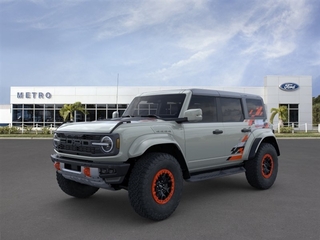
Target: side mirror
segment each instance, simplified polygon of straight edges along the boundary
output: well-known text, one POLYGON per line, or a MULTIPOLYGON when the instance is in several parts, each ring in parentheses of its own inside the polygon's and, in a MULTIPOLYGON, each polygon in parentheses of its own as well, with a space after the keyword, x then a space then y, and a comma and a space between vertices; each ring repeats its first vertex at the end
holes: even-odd
POLYGON ((189 109, 184 112, 184 117, 186 117, 187 118, 189 122, 195 122, 202 121, 202 109, 189 109))

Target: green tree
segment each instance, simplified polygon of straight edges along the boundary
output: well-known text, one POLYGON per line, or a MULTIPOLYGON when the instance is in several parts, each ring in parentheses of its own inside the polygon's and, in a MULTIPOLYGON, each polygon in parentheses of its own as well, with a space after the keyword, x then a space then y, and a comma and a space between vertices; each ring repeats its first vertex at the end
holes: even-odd
POLYGON ((82 102, 76 102, 73 104, 64 104, 64 106, 59 110, 60 115, 63 119, 65 121, 69 120, 72 121, 74 120, 74 116, 73 115, 75 111, 79 111, 83 113, 83 114, 87 114, 84 107, 81 103, 82 102))
POLYGON ((274 118, 278 113, 278 117, 280 126, 283 126, 283 122, 287 120, 288 112, 287 107, 285 106, 279 106, 279 108, 272 108, 271 111, 270 121, 272 125, 273 123, 274 118))
POLYGON ((312 105, 313 111, 312 115, 313 117, 313 124, 320 124, 320 95, 317 96, 319 97, 313 97, 312 99, 313 107, 312 105))
POLYGON ((320 124, 320 103, 317 103, 313 105, 313 124, 320 124))
POLYGON ((313 106, 314 105, 319 103, 320 105, 320 95, 317 96, 319 97, 314 97, 312 98, 313 102, 313 106))

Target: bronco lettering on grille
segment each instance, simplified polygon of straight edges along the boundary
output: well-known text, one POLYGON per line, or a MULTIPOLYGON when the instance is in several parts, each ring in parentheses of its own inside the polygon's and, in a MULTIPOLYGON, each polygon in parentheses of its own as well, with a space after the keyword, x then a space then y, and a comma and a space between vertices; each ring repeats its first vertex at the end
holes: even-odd
POLYGON ((66 139, 66 145, 79 146, 87 146, 89 145, 89 141, 76 139, 66 139))

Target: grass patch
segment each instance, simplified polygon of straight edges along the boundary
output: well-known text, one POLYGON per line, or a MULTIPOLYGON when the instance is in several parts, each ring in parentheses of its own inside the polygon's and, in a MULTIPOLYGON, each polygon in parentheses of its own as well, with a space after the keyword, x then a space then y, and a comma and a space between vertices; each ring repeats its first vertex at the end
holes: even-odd
POLYGON ((0 134, 0 138, 53 138, 53 135, 49 134, 39 134, 41 133, 37 134, 31 133, 32 134, 25 133, 27 134, 0 134))
POLYGON ((291 138, 300 137, 316 137, 320 138, 320 133, 316 132, 296 132, 294 133, 275 133, 276 137, 280 137, 278 138, 285 137, 293 137, 291 138))

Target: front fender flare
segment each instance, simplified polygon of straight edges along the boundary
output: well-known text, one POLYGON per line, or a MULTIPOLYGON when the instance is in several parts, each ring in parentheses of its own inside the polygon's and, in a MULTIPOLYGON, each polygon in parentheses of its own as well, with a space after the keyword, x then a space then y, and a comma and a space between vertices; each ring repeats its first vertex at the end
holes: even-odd
POLYGON ((177 146, 180 150, 181 152, 181 149, 179 145, 172 136, 173 135, 167 134, 150 134, 148 135, 144 135, 139 137, 134 141, 130 147, 128 152, 129 158, 132 158, 140 156, 148 149, 153 146, 163 144, 173 144, 177 146))

